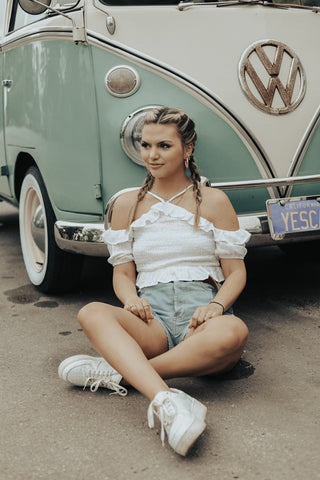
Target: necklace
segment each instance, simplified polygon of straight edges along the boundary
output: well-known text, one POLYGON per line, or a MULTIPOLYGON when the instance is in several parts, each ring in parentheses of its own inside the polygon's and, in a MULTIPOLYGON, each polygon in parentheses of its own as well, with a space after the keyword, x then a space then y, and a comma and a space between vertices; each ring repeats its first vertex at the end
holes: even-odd
MULTIPOLYGON (((191 186, 190 182, 188 180, 184 188, 176 194, 172 195, 165 195, 159 192, 153 187, 152 186, 153 193, 160 197, 164 200, 166 201, 174 198, 180 195, 183 195, 189 186, 191 186)), ((150 193, 152 193, 151 191, 150 193)))

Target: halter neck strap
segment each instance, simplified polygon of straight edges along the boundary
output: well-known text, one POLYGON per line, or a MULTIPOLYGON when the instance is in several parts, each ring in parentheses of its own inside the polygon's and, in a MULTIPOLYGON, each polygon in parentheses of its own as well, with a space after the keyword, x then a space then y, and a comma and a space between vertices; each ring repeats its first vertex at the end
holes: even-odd
POLYGON ((173 201, 175 199, 183 194, 189 189, 192 187, 192 184, 190 184, 181 191, 176 194, 167 200, 165 200, 161 197, 158 195, 150 191, 146 192, 157 199, 163 203, 169 203, 173 201))

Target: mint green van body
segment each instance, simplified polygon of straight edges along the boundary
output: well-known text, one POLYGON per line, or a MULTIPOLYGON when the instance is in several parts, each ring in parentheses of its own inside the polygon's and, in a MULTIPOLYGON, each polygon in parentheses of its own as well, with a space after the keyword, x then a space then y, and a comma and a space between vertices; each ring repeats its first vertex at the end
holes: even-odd
POLYGON ((145 171, 139 160, 138 135, 144 112, 153 106, 164 105, 179 107, 187 111, 196 122, 198 137, 195 155, 202 176, 214 186, 224 189, 232 201, 242 226, 252 233, 250 245, 285 244, 319 240, 320 234, 320 90, 318 86, 320 75, 320 14, 317 0, 299 8, 279 8, 274 4, 241 5, 236 2, 112 2, 93 0, 47 2, 40 13, 26 13, 24 2, 0 0, 0 70, 2 94, 0 102, 0 198, 19 206, 21 243, 27 271, 32 283, 45 292, 71 287, 79 276, 83 255, 107 256, 108 252, 102 239, 105 210, 120 190, 140 186, 145 176, 145 171), (276 223, 283 218, 283 228, 276 223))

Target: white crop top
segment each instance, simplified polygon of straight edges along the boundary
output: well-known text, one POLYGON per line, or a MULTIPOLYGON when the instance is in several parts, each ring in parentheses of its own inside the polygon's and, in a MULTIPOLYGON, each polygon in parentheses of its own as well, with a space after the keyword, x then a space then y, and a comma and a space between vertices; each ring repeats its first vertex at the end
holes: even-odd
POLYGON ((215 228, 213 224, 201 216, 199 222, 199 228, 194 228, 194 214, 177 205, 170 203, 171 199, 166 201, 148 191, 159 200, 159 203, 154 204, 149 211, 133 222, 128 230, 114 230, 110 228, 104 232, 104 239, 108 246, 110 256, 108 260, 113 266, 132 261, 135 262, 137 273, 136 283, 138 288, 180 280, 190 281, 195 280, 205 280, 210 276, 220 283, 224 278, 219 259, 224 258, 243 259, 247 252, 245 245, 251 235, 243 229, 235 231, 228 231, 215 228))

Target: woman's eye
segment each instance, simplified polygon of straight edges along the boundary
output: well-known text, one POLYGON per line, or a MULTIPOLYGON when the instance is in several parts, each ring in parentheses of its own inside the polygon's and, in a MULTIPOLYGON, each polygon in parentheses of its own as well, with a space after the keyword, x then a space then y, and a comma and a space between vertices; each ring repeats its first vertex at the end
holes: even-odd
POLYGON ((145 142, 141 142, 141 147, 144 148, 144 149, 148 147, 148 144, 145 142))
POLYGON ((160 148, 166 149, 170 148, 170 145, 166 143, 161 143, 160 146, 160 148))

